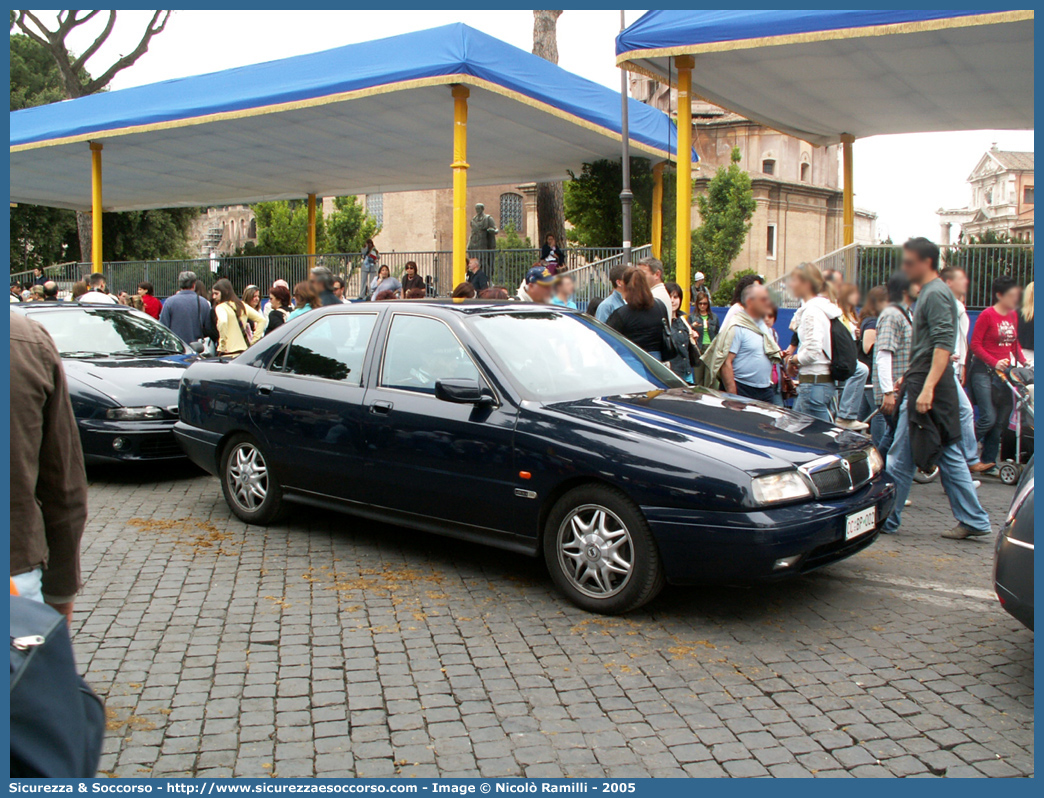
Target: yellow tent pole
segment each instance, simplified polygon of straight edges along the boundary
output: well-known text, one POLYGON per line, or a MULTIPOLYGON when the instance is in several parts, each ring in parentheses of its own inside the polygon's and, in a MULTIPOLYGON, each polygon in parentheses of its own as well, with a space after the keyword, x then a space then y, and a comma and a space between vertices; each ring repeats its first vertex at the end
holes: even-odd
POLYGON ((653 169, 653 185, 651 227, 651 248, 653 257, 660 259, 662 246, 663 208, 663 179, 664 161, 655 165, 653 169))
POLYGON ((306 254, 313 257, 316 253, 316 194, 312 193, 307 195, 307 247, 306 254))
POLYGON ((103 144, 99 142, 89 142, 92 159, 92 170, 91 174, 92 186, 92 273, 99 273, 103 272, 102 237, 102 154, 103 144))
POLYGON ((692 125, 691 118, 691 72, 694 66, 693 56, 677 56, 674 61, 678 76, 677 164, 676 233, 676 279, 683 292, 682 310, 688 312, 691 289, 691 237, 692 173, 691 150, 692 125))
POLYGON ((842 134, 840 138, 842 144, 843 156, 843 246, 854 244, 854 201, 853 178, 853 145, 855 138, 852 134, 842 134))
POLYGON ((453 175, 452 282, 454 286, 465 280, 466 272, 468 215, 467 210, 467 134, 469 88, 461 85, 453 85, 452 90, 454 102, 453 155, 452 169, 453 175))

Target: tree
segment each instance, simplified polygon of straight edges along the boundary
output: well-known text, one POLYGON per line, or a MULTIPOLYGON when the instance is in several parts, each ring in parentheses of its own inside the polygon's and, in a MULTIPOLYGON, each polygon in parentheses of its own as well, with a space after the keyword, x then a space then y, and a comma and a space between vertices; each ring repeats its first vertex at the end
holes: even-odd
POLYGON ((57 67, 45 49, 28 37, 20 34, 10 35, 10 111, 18 110, 56 102, 66 99, 65 94, 57 67))
POLYGON ((496 239, 496 248, 499 250, 509 250, 530 249, 534 248, 530 238, 521 236, 515 227, 514 223, 508 223, 503 230, 504 235, 496 239))
MULTIPOLYGON (((622 187, 621 160, 600 160, 583 164, 580 175, 570 172, 570 179, 565 185, 565 214, 572 226, 568 236, 579 245, 591 247, 619 247, 622 224, 622 212, 619 197, 622 187)), ((640 245, 651 241, 651 225, 653 182, 652 170, 647 159, 631 158, 631 182, 634 195, 632 213, 632 240, 640 245)), ((663 243, 666 251, 668 239, 673 238, 674 216, 668 211, 673 205, 675 186, 674 172, 664 173, 663 221, 664 227, 663 243)))
POLYGON ((175 208, 103 214, 103 258, 107 262, 168 259, 188 259, 194 257, 188 243, 188 230, 193 220, 200 215, 197 208, 175 208))
MULTIPOLYGON (((104 28, 79 56, 74 56, 65 44, 73 31, 95 18, 101 11, 62 10, 57 12, 56 26, 52 31, 31 10, 11 11, 11 24, 49 54, 57 68, 65 99, 72 99, 104 91, 118 73, 134 64, 146 52, 152 38, 163 31, 172 11, 155 11, 136 47, 115 61, 96 78, 91 77, 86 64, 105 43, 113 31, 117 18, 117 10, 109 10, 104 28)), ((86 260, 90 257, 92 233, 91 212, 76 212, 81 259, 86 260)))
POLYGON ((717 288, 713 291, 712 298, 712 304, 717 307, 729 307, 732 303, 732 299, 735 288, 740 279, 746 276, 758 274, 754 269, 745 269, 730 274, 721 280, 717 288))
MULTIPOLYGON (((77 250, 76 217, 75 211, 20 204, 10 210, 10 262, 12 271, 26 271, 38 266, 43 267, 58 262, 75 259, 77 250)), ((47 52, 27 36, 17 34, 10 36, 10 111, 18 110, 59 101, 65 97, 58 70, 47 52)))
POLYGON ((731 165, 720 167, 709 183, 707 193, 698 195, 697 202, 702 224, 692 233, 692 272, 703 271, 712 294, 729 272, 732 263, 742 248, 751 226, 751 220, 756 209, 750 175, 739 167, 741 156, 739 147, 734 147, 731 156, 731 165))
MULTIPOLYGON (((271 255, 302 254, 306 253, 308 220, 307 204, 301 200, 263 202, 255 204, 253 208, 257 225, 257 244, 244 254, 271 255)), ((316 237, 317 251, 323 251, 321 246, 325 239, 325 226, 322 212, 316 214, 316 237)))
POLYGON ((147 50, 152 37, 162 32, 170 17, 171 11, 155 11, 152 18, 137 45, 131 52, 122 56, 96 78, 91 77, 87 70, 87 62, 104 44, 114 29, 118 11, 110 10, 103 30, 79 57, 74 57, 65 44, 73 30, 88 22, 101 12, 97 10, 88 11, 66 10, 57 12, 57 25, 54 30, 48 29, 32 11, 20 10, 13 14, 13 23, 27 36, 45 49, 51 56, 58 68, 67 100, 96 93, 105 89, 119 72, 133 65, 147 50))
MULTIPOLYGON (((262 202, 253 206, 257 227, 257 243, 246 247, 237 254, 256 255, 274 255, 305 254, 307 246, 307 228, 308 222, 307 205, 303 200, 262 202)), ((334 211, 326 218, 321 212, 316 215, 316 251, 320 254, 332 253, 345 254, 361 252, 366 239, 376 236, 380 229, 376 222, 354 196, 334 198, 334 211)))
POLYGON ((333 202, 334 208, 332 213, 325 221, 326 239, 324 252, 339 253, 359 253, 363 250, 366 239, 375 237, 380 231, 380 227, 372 217, 368 215, 364 207, 355 196, 336 197, 333 202))
MULTIPOLYGON (((553 234, 558 242, 566 241, 563 186, 561 182, 537 183, 536 191, 537 229, 536 236, 541 245, 548 234, 553 234)), ((558 10, 534 10, 533 54, 557 64, 558 60, 557 35, 557 20, 564 11, 558 10)))
POLYGON ((75 212, 69 210, 21 204, 10 209, 10 263, 12 272, 26 271, 74 259, 78 247, 75 212))

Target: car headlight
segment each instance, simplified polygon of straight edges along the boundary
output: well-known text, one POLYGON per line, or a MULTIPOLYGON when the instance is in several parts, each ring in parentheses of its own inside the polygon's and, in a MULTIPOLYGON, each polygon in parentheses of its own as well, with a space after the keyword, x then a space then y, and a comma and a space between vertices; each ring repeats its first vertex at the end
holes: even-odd
POLYGON ((164 412, 161 407, 153 406, 145 406, 143 407, 121 407, 109 409, 106 413, 106 417, 111 420, 131 421, 142 420, 154 420, 163 418, 164 412))
POLYGON ((875 476, 882 472, 884 468, 884 459, 880 452, 874 447, 867 448, 868 461, 871 477, 875 476))
POLYGON ((790 471, 753 478, 752 483, 752 494, 755 501, 759 504, 768 504, 812 497, 812 491, 805 479, 796 471, 790 471))

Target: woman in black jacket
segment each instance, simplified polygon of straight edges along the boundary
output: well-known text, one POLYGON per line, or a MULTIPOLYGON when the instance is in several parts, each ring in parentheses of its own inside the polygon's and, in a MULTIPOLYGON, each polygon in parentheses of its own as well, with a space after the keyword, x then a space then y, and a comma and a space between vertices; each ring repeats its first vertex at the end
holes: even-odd
POLYGON ((545 238, 545 242, 541 251, 541 260, 546 262, 553 274, 566 269, 565 254, 563 250, 557 245, 556 237, 552 234, 548 234, 545 238))
POLYGON ((266 335, 277 329, 285 323, 292 307, 289 289, 280 285, 274 285, 270 290, 269 296, 268 319, 264 334, 266 335))
POLYGON ((641 271, 633 267, 627 267, 622 278, 624 285, 623 293, 626 304, 614 311, 607 321, 608 326, 619 332, 636 345, 658 360, 662 360, 661 352, 666 328, 669 323, 664 305, 654 298, 644 275, 641 271))
POLYGON ((690 384, 694 383, 693 359, 690 355, 694 355, 699 350, 695 346, 695 333, 681 308, 683 293, 681 288, 676 282, 668 282, 664 285, 671 299, 672 311, 672 319, 670 325, 671 336, 676 350, 675 355, 669 362, 669 369, 690 384))

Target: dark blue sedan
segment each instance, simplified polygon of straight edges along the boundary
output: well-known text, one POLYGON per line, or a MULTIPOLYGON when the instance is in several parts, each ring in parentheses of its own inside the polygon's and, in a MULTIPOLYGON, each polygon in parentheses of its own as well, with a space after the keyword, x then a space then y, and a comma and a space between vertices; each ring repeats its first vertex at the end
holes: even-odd
POLYGON ((556 307, 510 303, 404 301, 324 308, 304 314, 229 362, 201 361, 189 367, 182 380, 176 436, 192 460, 219 477, 229 508, 248 524, 268 524, 290 501, 315 505, 544 557, 554 581, 570 599, 586 610, 621 613, 650 601, 666 582, 682 584, 744 581, 801 573, 851 555, 872 543, 893 505, 894 488, 868 438, 779 408, 708 390, 693 389, 616 333, 582 314, 556 307))
POLYGON ((197 358, 194 351, 163 325, 145 313, 121 305, 62 302, 30 302, 10 306, 12 311, 21 313, 45 327, 58 348, 63 364, 86 463, 99 463, 183 460, 185 455, 173 436, 180 380, 188 365, 197 358))

